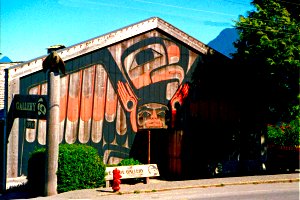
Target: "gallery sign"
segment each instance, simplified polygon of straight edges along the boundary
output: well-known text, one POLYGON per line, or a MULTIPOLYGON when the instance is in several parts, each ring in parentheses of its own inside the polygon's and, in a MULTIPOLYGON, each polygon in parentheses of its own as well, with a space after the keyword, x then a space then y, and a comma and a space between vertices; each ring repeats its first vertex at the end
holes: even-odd
POLYGON ((119 171, 120 169, 120 175, 123 177, 120 179, 137 178, 149 177, 160 176, 159 171, 156 164, 147 164, 143 165, 139 165, 125 166, 107 167, 106 168, 106 173, 105 180, 113 180, 113 170, 117 168, 119 171))
POLYGON ((19 118, 40 119, 47 119, 47 114, 48 116, 47 109, 47 105, 48 99, 47 95, 24 95, 16 94, 13 99, 12 106, 13 114, 14 118, 19 118))

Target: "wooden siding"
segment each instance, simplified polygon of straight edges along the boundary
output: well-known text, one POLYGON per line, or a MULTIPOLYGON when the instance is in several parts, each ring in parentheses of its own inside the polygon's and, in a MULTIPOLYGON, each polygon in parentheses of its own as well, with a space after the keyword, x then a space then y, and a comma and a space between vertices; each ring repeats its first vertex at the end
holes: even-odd
MULTIPOLYGON (((143 105, 152 106, 162 105, 166 106, 181 84, 190 81, 192 72, 198 61, 199 54, 181 43, 164 35, 158 31, 154 30, 149 32, 121 42, 111 46, 82 56, 66 62, 66 75, 61 77, 60 118, 60 143, 79 143, 93 145, 98 149, 105 163, 117 163, 128 156, 137 130, 137 118, 138 108, 143 105), (132 108, 127 105, 127 99, 134 98, 138 99, 132 108), (120 91, 120 86, 123 86, 123 100, 120 91)), ((36 146, 42 146, 46 144, 46 120, 37 120, 35 129, 24 128, 24 119, 20 119, 21 135, 25 134, 25 139, 20 147, 20 151, 24 152, 21 172, 26 173, 25 169, 29 153, 36 146)), ((41 71, 20 78, 22 94, 47 94, 46 75, 41 71)))

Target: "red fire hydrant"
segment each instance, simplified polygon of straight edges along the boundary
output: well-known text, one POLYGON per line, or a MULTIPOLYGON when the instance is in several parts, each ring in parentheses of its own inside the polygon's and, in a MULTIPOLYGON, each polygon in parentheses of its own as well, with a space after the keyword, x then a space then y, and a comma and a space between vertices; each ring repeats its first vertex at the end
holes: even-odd
POLYGON ((120 190, 120 186, 121 180, 119 179, 123 177, 120 175, 120 169, 119 171, 116 167, 113 171, 113 183, 112 188, 114 192, 116 192, 120 190))

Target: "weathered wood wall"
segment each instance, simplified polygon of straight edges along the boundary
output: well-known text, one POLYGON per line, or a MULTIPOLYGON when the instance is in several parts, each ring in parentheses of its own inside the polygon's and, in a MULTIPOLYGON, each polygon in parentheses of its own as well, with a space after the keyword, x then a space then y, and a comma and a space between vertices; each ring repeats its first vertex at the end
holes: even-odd
MULTIPOLYGON (((137 114, 141 106, 153 103, 167 106, 179 86, 184 83, 190 81, 191 74, 198 61, 200 53, 183 45, 180 41, 172 39, 156 30, 131 38, 118 43, 80 56, 65 62, 67 75, 61 77, 61 88, 60 115, 61 129, 60 133, 50 133, 54 134, 60 134, 60 143, 77 143, 88 144, 96 147, 102 156, 105 163, 116 163, 129 156, 139 122, 137 121, 136 116, 132 117, 131 110, 126 106, 126 101, 122 101, 119 86, 120 81, 127 88, 131 88, 133 95, 137 97, 137 102, 134 109, 137 114)), ((26 174, 28 155, 38 146, 46 145, 46 120, 35 120, 36 128, 30 129, 25 127, 25 119, 19 119, 19 153, 19 158, 18 173, 26 174)), ((20 94, 47 94, 46 73, 39 71, 20 78, 20 94)))

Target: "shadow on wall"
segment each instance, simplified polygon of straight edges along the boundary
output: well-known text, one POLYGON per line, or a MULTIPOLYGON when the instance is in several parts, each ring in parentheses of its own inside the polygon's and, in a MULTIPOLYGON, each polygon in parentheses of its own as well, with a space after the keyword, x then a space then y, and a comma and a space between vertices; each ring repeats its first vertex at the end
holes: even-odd
MULTIPOLYGON (((263 128, 261 120, 256 117, 261 111, 254 106, 251 102, 253 99, 247 96, 254 90, 249 90, 253 85, 251 79, 247 78, 241 68, 230 60, 218 53, 214 53, 201 58, 201 60, 193 73, 191 87, 188 96, 180 107, 177 107, 177 114, 174 128, 169 127, 166 131, 155 130, 151 136, 151 163, 157 163, 162 177, 169 179, 191 179, 204 177, 225 176, 261 173, 262 166, 260 135, 252 133, 260 133, 263 128), (255 128, 252 124, 256 124, 255 128)), ((136 136, 131 152, 131 156, 139 160, 143 163, 147 163, 147 133, 139 132, 136 136)))

